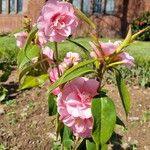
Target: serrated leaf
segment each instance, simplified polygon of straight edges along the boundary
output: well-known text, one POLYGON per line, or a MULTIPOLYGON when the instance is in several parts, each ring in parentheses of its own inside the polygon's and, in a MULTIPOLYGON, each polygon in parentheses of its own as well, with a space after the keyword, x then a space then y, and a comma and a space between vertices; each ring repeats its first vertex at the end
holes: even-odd
POLYGON ((90 67, 84 67, 87 65, 92 63, 96 61, 96 60, 91 59, 86 61, 85 61, 78 64, 67 70, 62 77, 61 77, 49 87, 49 92, 53 91, 53 90, 62 84, 63 84, 75 78, 85 74, 95 72, 95 70, 88 68, 90 67))
POLYGON ((56 100, 56 96, 55 96, 51 94, 49 94, 48 97, 48 104, 49 112, 49 116, 52 116, 57 114, 57 109, 56 100))
POLYGON ((18 90, 21 90, 34 87, 44 84, 47 79, 48 79, 48 75, 46 74, 41 75, 36 77, 32 76, 26 76, 20 85, 18 90))
POLYGON ((117 85, 121 100, 122 100, 122 103, 127 117, 129 112, 130 111, 131 103, 129 92, 127 88, 126 84, 123 78, 122 77, 120 72, 116 72, 116 79, 117 85))
POLYGON ((94 141, 96 144, 97 150, 99 149, 99 146, 103 147, 103 146, 110 138, 114 130, 115 125, 116 121, 116 113, 115 106, 112 100, 108 97, 100 97, 98 98, 94 98, 92 101, 92 114, 94 119, 94 123, 92 131, 92 137, 94 141))

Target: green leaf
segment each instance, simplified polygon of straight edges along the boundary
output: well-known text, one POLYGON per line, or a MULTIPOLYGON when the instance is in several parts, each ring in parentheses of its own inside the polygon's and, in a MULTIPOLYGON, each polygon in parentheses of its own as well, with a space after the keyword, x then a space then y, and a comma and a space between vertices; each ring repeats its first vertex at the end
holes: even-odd
MULTIPOLYGON (((91 139, 87 139, 86 142, 86 150, 96 150, 97 148, 95 142, 91 139)), ((107 150, 107 145, 105 144, 103 145, 99 145, 99 149, 102 150, 107 150)))
POLYGON ((8 79, 11 73, 11 70, 8 70, 6 71, 2 74, 0 78, 0 82, 6 82, 8 79))
POLYGON ((61 141, 63 137, 62 134, 61 134, 64 127, 64 125, 59 119, 60 116, 57 112, 56 121, 56 135, 57 139, 60 134, 61 137, 61 141))
POLYGON ((0 101, 1 103, 4 99, 5 101, 5 97, 6 98, 8 94, 8 90, 2 86, 0 88, 0 101))
POLYGON ((38 30, 37 27, 34 27, 29 34, 25 43, 24 48, 23 49, 25 53, 27 49, 27 48, 30 44, 33 39, 34 39, 36 34, 38 30))
POLYGON ((141 34, 145 32, 150 30, 150 26, 147 27, 134 34, 131 38, 131 42, 132 42, 141 34))
POLYGON ((86 142, 86 150, 96 150, 96 146, 95 142, 91 139, 87 139, 86 142))
POLYGON ((26 53, 23 49, 20 49, 20 50, 17 57, 17 64, 20 70, 22 68, 27 64, 30 63, 32 63, 32 59, 38 57, 39 57, 40 53, 40 48, 38 46, 34 45, 30 46, 26 49, 26 53))
POLYGON ((48 97, 48 104, 49 112, 49 116, 52 116, 57 114, 57 109, 56 100, 56 96, 55 96, 51 94, 49 94, 48 97))
MULTIPOLYGON (((35 51, 29 47, 32 41, 35 37, 36 34, 38 30, 37 27, 34 27, 29 34, 26 41, 23 49, 19 52, 17 60, 19 68, 22 68, 23 65, 28 62, 32 60, 31 59, 37 56, 37 51, 38 53, 39 55, 39 51, 38 51, 39 50, 35 51)), ((34 49, 35 44, 33 47, 34 49)))
POLYGON ((77 42, 70 39, 66 39, 70 42, 73 43, 79 47, 80 49, 81 47, 81 49, 87 56, 91 58, 90 53, 88 50, 88 48, 87 50, 84 46, 77 42))
POLYGON ((69 128, 66 126, 64 126, 61 131, 61 135, 62 141, 64 147, 71 150, 71 148, 74 142, 73 143, 72 137, 73 135, 69 128))
POLYGON ((22 70, 21 71, 19 75, 19 82, 23 77, 25 75, 33 69, 38 65, 47 60, 45 59, 41 60, 43 61, 39 61, 35 63, 28 66, 22 70))
POLYGON ((36 77, 32 76, 26 76, 23 81, 20 85, 18 90, 21 90, 34 87, 44 84, 47 79, 48 79, 48 75, 46 74, 41 75, 36 77))
POLYGON ((112 100, 108 97, 101 97, 97 98, 94 98, 92 101, 92 114, 94 119, 94 123, 92 133, 92 137, 94 141, 96 144, 97 150, 99 149, 99 145, 100 146, 102 147, 110 138, 113 132, 116 122, 116 113, 114 104, 112 100))
POLYGON ((67 139, 63 141, 63 143, 64 147, 68 150, 69 148, 71 150, 72 145, 74 144, 73 140, 69 139, 67 139))
POLYGON ((121 50, 129 45, 131 41, 132 33, 131 27, 129 25, 129 30, 127 35, 125 39, 121 44, 116 50, 116 53, 119 53, 121 50))
POLYGON ((96 61, 96 60, 91 59, 86 61, 85 61, 78 64, 67 70, 62 77, 61 77, 49 87, 49 92, 53 91, 53 90, 62 84, 63 84, 75 78, 85 74, 95 72, 95 70, 88 68, 90 67, 84 67, 87 65, 92 63, 96 61))
POLYGON ((96 26, 93 22, 93 21, 88 18, 82 11, 75 7, 75 12, 78 17, 82 20, 86 22, 88 24, 95 30, 96 28, 96 26))
POLYGON ((0 67, 1 73, 0 78, 0 82, 6 82, 8 80, 9 76, 11 73, 12 69, 10 63, 6 61, 2 61, 1 63, 0 61, 0 67))
POLYGON ((117 71, 116 74, 116 80, 118 89, 122 102, 126 115, 127 117, 129 112, 130 111, 131 103, 129 92, 125 83, 125 82, 122 77, 120 72, 117 71))

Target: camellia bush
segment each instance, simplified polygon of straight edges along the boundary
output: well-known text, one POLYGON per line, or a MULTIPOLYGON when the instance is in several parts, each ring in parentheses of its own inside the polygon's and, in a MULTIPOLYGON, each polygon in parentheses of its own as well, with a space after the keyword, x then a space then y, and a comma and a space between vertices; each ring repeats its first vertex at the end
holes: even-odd
MULTIPOLYGON (((133 33, 139 32, 138 31, 143 29, 149 26, 150 26, 150 12, 145 12, 142 16, 137 18, 133 20, 132 25, 132 29, 133 33)), ((146 32, 145 33, 140 35, 140 36, 137 37, 138 40, 146 41, 150 41, 150 31, 146 32)))
POLYGON ((36 23, 33 27, 30 24, 30 20, 26 16, 24 31, 14 34, 17 40, 17 44, 20 49, 18 56, 18 67, 20 72, 19 79, 20 82, 19 91, 27 88, 31 88, 35 86, 43 86, 46 81, 49 80, 49 84, 47 90, 49 115, 55 117, 56 129, 56 138, 53 143, 53 149, 82 149, 93 150, 106 149, 112 135, 116 124, 124 126, 124 124, 118 116, 117 116, 114 102, 106 93, 104 82, 105 73, 109 71, 113 74, 116 79, 116 83, 125 112, 127 117, 130 110, 130 96, 124 80, 119 69, 116 66, 123 65, 130 67, 134 66, 134 58, 125 51, 125 48, 131 44, 137 36, 145 31, 149 30, 149 27, 144 29, 133 35, 130 27, 127 36, 124 41, 120 41, 103 43, 98 39, 95 24, 90 20, 79 10, 70 3, 63 1, 49 0, 43 7, 39 17, 36 23), (84 47, 84 43, 82 45, 69 38, 77 29, 79 19, 81 19, 91 26, 91 39, 90 43, 91 47, 90 51, 84 47), (62 54, 57 45, 64 41, 66 40, 79 47, 80 50, 85 53, 85 57, 83 58, 77 53, 70 50, 62 60, 60 56, 62 54), (49 44, 49 43, 54 44, 53 50, 49 44))

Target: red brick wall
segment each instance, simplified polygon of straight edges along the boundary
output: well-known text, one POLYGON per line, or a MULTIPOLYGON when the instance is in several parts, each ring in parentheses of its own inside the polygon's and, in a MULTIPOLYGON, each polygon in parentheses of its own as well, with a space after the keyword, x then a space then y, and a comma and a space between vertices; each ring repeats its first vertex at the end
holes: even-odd
MULTIPOLYGON (((126 31, 128 24, 132 22, 133 18, 135 18, 139 16, 145 11, 150 11, 150 0, 116 0, 115 12, 114 15, 107 15, 91 16, 91 19, 96 23, 98 27, 97 29, 99 33, 100 36, 111 37, 118 36, 122 35, 123 37, 126 33, 126 31), (126 2, 128 1, 128 6, 123 5, 123 1, 126 2)), ((32 18, 33 23, 35 23, 38 16, 40 12, 41 8, 45 2, 45 0, 24 0, 25 4, 24 5, 24 13, 21 15, 0 15, 0 32, 6 32, 15 31, 20 28, 22 27, 22 19, 23 15, 27 15, 28 17, 32 18)), ((87 24, 80 21, 80 23, 77 32, 73 35, 76 36, 85 36, 89 34, 89 30, 91 33, 91 30, 87 24)))
MULTIPOLYGON (((95 23, 97 26, 97 30, 99 34, 99 36, 106 37, 116 37, 120 36, 124 37, 125 36, 127 32, 127 28, 130 23, 131 23, 133 19, 141 15, 142 15, 142 13, 146 11, 150 11, 150 0, 121 0, 116 0, 115 12, 114 15, 107 15, 91 16, 91 18, 95 23), (128 4, 126 8, 124 4, 123 6, 123 1, 127 3, 127 1, 128 1, 128 4)), ((89 31, 91 34, 91 30, 88 25, 80 21, 80 23, 77 31, 74 35, 75 37, 78 36, 85 36, 89 34, 89 31)))
POLYGON ((22 19, 24 15, 26 15, 30 17, 32 19, 33 23, 35 23, 38 16, 43 5, 45 1, 46 0, 24 0, 24 5, 23 12, 22 14, 18 14, 14 15, 12 14, 6 15, 0 14, 0 32, 7 32, 16 31, 20 29, 21 27, 22 29, 22 19))
POLYGON ((28 6, 27 10, 26 15, 32 19, 33 23, 35 23, 38 17, 42 7, 44 5, 45 1, 46 0, 30 0, 30 3, 29 1, 27 8, 28 6))
POLYGON ((22 21, 22 15, 11 15, 11 18, 10 15, 0 15, 0 32, 8 32, 17 30, 21 27, 22 21))

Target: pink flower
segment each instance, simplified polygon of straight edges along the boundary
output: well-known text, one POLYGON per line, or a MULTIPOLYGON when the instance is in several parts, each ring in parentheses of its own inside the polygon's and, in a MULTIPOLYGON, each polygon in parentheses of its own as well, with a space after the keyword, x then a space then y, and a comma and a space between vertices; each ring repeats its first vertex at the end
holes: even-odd
POLYGON ((42 46, 47 43, 47 37, 46 39, 45 35, 43 31, 38 31, 38 35, 39 45, 42 46))
POLYGON ((80 55, 78 53, 68 52, 65 57, 64 59, 64 63, 68 66, 70 66, 78 64, 81 60, 80 55))
POLYGON ((77 20, 76 16, 74 14, 74 10, 72 4, 65 2, 54 0, 48 0, 48 1, 45 6, 44 6, 40 15, 37 22, 37 26, 39 30, 39 41, 41 41, 41 44, 44 44, 49 41, 54 42, 60 42, 64 40, 75 31, 76 28, 78 23, 77 20))
POLYGON ((118 59, 124 64, 128 65, 129 66, 134 66, 134 58, 127 53, 125 52, 123 52, 118 55, 118 59))
POLYGON ((84 137, 89 137, 92 135, 91 134, 93 123, 92 115, 91 110, 91 102, 94 96, 98 95, 97 91, 99 86, 99 82, 93 79, 91 79, 80 77, 66 84, 61 92, 58 96, 58 111, 60 115, 60 120, 67 126, 71 128, 75 136, 84 137))
POLYGON ((27 32, 21 32, 14 34, 14 35, 17 40, 17 45, 19 48, 23 48, 27 38, 28 34, 27 32))
MULTIPOLYGON (((55 82, 55 81, 59 79, 58 69, 56 67, 52 69, 51 67, 48 71, 49 77, 51 84, 55 82)), ((55 95, 58 95, 61 91, 59 87, 54 90, 51 92, 55 95)), ((59 65, 59 70, 60 74, 63 74, 64 70, 63 66, 61 65, 59 65)))
POLYGON ((50 64, 53 63, 54 59, 54 54, 53 50, 52 50, 48 47, 44 47, 46 48, 42 48, 42 53, 44 56, 44 57, 48 59, 48 63, 50 64))
POLYGON ((99 47, 100 45, 102 49, 102 53, 100 50, 96 45, 95 43, 91 42, 90 43, 90 44, 94 51, 91 52, 91 57, 92 57, 96 58, 94 57, 99 58, 107 57, 113 54, 118 46, 119 46, 120 42, 121 41, 117 41, 113 43, 109 41, 110 42, 105 43, 99 42, 99 47))
MULTIPOLYGON (((97 45, 94 43, 90 42, 90 44, 93 49, 93 50, 90 54, 92 58, 106 59, 104 58, 107 57, 111 57, 113 53, 114 53, 121 42, 122 41, 117 41, 113 43, 109 41, 108 43, 99 43, 100 45, 97 45), (101 49, 100 51, 99 46, 101 47, 101 49)), ((134 58, 131 56, 126 52, 120 52, 122 53, 118 53, 115 58, 114 57, 110 63, 114 62, 118 62, 119 61, 123 64, 130 65, 128 66, 133 66, 134 64, 134 58)))

